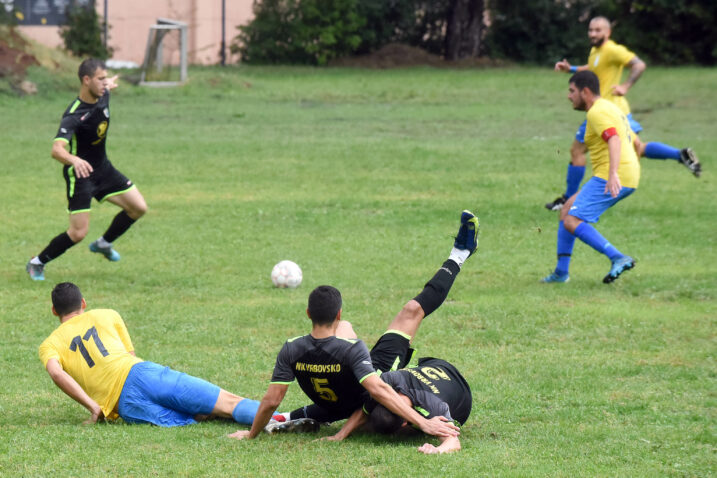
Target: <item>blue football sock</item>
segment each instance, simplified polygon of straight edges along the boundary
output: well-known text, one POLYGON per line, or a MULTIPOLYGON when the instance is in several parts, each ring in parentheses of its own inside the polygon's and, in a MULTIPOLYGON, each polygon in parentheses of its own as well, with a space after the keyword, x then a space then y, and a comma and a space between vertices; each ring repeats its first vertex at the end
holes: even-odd
POLYGON ((584 176, 585 170, 585 166, 575 166, 569 163, 568 167, 566 181, 567 185, 565 193, 565 197, 568 198, 575 194, 578 190, 584 176))
POLYGON ((605 255, 612 261, 625 256, 610 243, 592 226, 585 222, 579 224, 574 233, 576 237, 600 253, 605 255))
POLYGON ((561 276, 568 274, 571 256, 576 236, 569 232, 564 226, 564 222, 560 220, 557 237, 557 265, 554 273, 561 276))
POLYGON ((670 159, 679 160, 681 155, 680 150, 671 146, 662 143, 656 142, 648 142, 645 147, 644 156, 651 159, 670 159))
POLYGON ((232 417, 237 423, 251 425, 258 410, 260 402, 255 400, 244 398, 237 405, 232 412, 232 417))

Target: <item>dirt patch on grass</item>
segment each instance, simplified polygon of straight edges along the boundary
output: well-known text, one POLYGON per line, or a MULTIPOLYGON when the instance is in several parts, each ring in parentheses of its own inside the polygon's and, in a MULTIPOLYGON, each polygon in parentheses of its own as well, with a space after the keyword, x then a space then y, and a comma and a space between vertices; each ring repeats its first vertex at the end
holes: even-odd
POLYGON ((23 80, 28 67, 35 65, 40 65, 36 57, 26 52, 29 50, 29 44, 15 31, 10 29, 0 32, 0 77, 8 77, 15 82, 23 80))

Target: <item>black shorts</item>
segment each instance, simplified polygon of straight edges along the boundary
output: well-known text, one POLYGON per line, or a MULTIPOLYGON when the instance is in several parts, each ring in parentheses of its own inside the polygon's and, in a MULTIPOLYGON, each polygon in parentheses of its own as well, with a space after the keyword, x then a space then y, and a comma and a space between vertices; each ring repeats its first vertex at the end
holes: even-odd
POLYGON ((68 210, 71 214, 90 211, 91 201, 93 197, 98 201, 101 202, 112 196, 118 195, 128 191, 134 187, 133 182, 112 166, 108 160, 103 166, 93 170, 89 177, 85 178, 76 178, 73 166, 65 166, 63 169, 63 174, 66 184, 66 194, 68 202, 68 210))
POLYGON ((396 331, 389 330, 382 335, 371 350, 370 354, 374 369, 380 373, 405 368, 412 359, 414 351, 410 346, 410 340, 408 336, 396 331))

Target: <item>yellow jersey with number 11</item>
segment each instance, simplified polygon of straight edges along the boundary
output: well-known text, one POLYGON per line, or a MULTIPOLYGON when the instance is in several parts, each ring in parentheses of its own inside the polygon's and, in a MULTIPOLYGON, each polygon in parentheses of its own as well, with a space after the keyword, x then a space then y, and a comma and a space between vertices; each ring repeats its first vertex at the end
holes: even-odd
POLYGON ((107 419, 115 419, 119 416, 114 410, 120 396, 123 386, 132 366, 143 361, 130 354, 134 349, 124 322, 116 311, 107 309, 98 309, 89 311, 74 317, 61 324, 39 347, 39 357, 45 367, 50 359, 57 359, 64 371, 74 378, 85 392, 100 406, 107 419))

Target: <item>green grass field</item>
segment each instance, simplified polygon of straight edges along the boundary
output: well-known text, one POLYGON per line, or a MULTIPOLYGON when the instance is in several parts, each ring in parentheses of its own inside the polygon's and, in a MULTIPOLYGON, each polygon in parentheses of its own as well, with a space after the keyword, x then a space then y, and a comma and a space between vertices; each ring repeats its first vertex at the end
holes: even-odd
MULTIPOLYGON (((717 215, 715 209, 717 69, 649 69, 629 95, 636 117, 645 127, 641 138, 696 148, 706 170, 699 181, 677 163, 644 160, 639 192, 604 215, 597 228, 619 248, 638 259, 638 266, 609 287, 601 283, 609 261, 578 241, 568 284, 547 286, 537 282, 554 267, 557 217, 542 206, 562 191, 569 144, 585 113, 572 111, 567 98, 567 77, 546 69, 438 70, 421 68, 391 71, 234 67, 190 70, 190 84, 176 89, 142 89, 125 83, 114 93, 108 147, 110 159, 138 185, 151 209, 116 245, 123 260, 112 264, 86 249, 103 232, 118 209, 94 203, 89 238, 47 267, 45 283, 30 282, 23 266, 67 225, 61 166, 48 155, 61 113, 77 92, 53 88, 64 82, 42 75, 40 96, 20 98, 0 95, 3 182, 0 236, 0 323, 2 327, 0 415, 0 476, 564 476, 713 476, 717 473, 716 376, 717 215), (448 255, 463 208, 475 210, 483 223, 479 252, 466 263, 445 305, 423 323, 415 343, 421 354, 445 358, 456 364, 472 386, 475 406, 462 434, 463 452, 447 456, 422 456, 415 450, 425 439, 393 440, 361 433, 341 443, 314 442, 315 435, 263 436, 250 443, 224 438, 238 427, 221 420, 178 429, 110 424, 81 427, 88 413, 54 386, 37 357, 37 346, 59 323, 50 313, 49 292, 57 281, 76 281, 91 308, 114 308, 124 317, 139 356, 209 380, 240 395, 259 399, 266 389, 276 355, 285 339, 310 331, 304 311, 309 290, 325 282, 337 286, 344 294, 344 316, 370 346, 403 304, 415 295, 448 255), (298 290, 274 290, 268 276, 273 265, 281 259, 292 259, 303 268, 304 282, 298 290)), ((294 384, 281 407, 286 411, 307 402, 294 384)), ((317 436, 334 434, 337 424, 317 436)))

